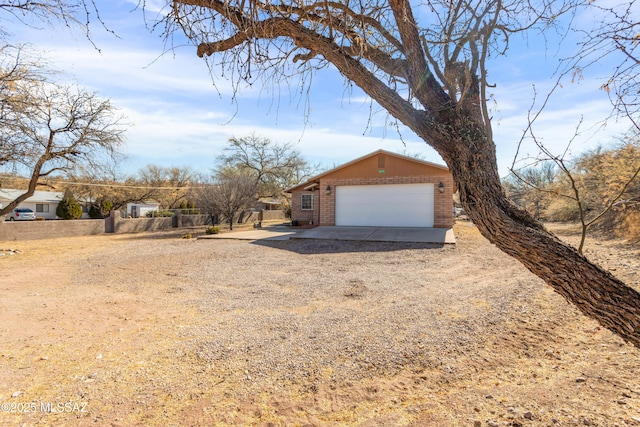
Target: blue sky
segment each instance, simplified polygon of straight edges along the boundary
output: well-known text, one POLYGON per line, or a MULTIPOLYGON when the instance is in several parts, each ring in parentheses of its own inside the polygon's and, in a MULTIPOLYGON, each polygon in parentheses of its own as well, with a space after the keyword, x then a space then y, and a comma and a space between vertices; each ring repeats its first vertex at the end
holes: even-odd
MULTIPOLYGON (((208 172, 229 138, 253 134, 296 146, 308 161, 330 167, 343 163, 378 149, 422 155, 426 160, 443 163, 437 154, 408 130, 402 130, 402 141, 395 130, 386 127, 387 115, 378 109, 369 121, 370 105, 358 88, 347 91, 343 80, 335 70, 326 70, 314 76, 310 98, 296 96, 295 88, 257 84, 241 88, 235 103, 230 82, 222 78, 212 78, 205 62, 196 56, 194 47, 177 38, 169 51, 160 33, 152 33, 146 28, 142 11, 134 9, 137 1, 100 1, 96 3, 106 24, 118 37, 105 31, 95 19, 91 25, 92 37, 100 52, 93 47, 80 28, 52 27, 40 24, 33 28, 7 25, 13 29, 15 42, 29 42, 35 50, 44 52, 52 66, 66 73, 66 78, 112 101, 132 125, 127 131, 123 150, 129 159, 119 167, 123 174, 131 174, 148 164, 167 166, 189 166, 199 172, 208 172)), ((512 163, 517 144, 527 123, 527 112, 532 102, 534 85, 541 101, 556 81, 551 76, 557 63, 556 48, 544 47, 543 40, 531 39, 514 44, 507 58, 498 58, 490 64, 490 80, 498 85, 492 91, 496 104, 492 113, 500 173, 505 176, 512 163)), ((606 117, 611 108, 605 92, 598 89, 607 76, 605 63, 600 68, 588 70, 580 82, 566 82, 537 124, 536 133, 553 150, 561 152, 582 116, 584 135, 571 145, 576 153, 608 141, 628 128, 625 122, 610 123, 603 132, 594 133, 598 122, 606 117)), ((521 150, 521 157, 537 154, 537 149, 526 141, 521 150)))

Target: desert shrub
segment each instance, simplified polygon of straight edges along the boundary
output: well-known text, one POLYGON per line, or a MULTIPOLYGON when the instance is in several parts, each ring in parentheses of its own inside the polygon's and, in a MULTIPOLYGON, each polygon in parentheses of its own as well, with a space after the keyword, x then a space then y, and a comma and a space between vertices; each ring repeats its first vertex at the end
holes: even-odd
POLYGON ((624 218, 616 228, 616 234, 629 240, 635 242, 640 242, 640 209, 627 209, 623 214, 624 218))
POLYGON ((93 219, 97 219, 102 218, 102 214, 100 209, 97 205, 93 204, 92 204, 89 209, 88 213, 89 217, 93 219))
POLYGON ((174 212, 173 211, 163 210, 158 210, 156 211, 149 211, 146 213, 146 217, 150 218, 157 217, 170 217, 174 216, 174 212))
POLYGON ((517 171, 516 174, 513 170, 502 182, 507 196, 517 205, 525 209, 537 219, 547 220, 546 211, 550 204, 556 197, 553 193, 559 177, 558 170, 553 162, 546 161, 517 171))
POLYGON ((111 210, 113 205, 111 201, 106 200, 101 202, 91 204, 88 214, 90 218, 99 219, 103 218, 108 215, 111 210))
POLYGON ((564 198, 557 198, 552 200, 551 200, 544 212, 544 218, 549 221, 558 222, 567 222, 580 220, 580 212, 577 203, 572 200, 564 198))
POLYGON ((180 237, 183 239, 191 239, 193 237, 192 233, 187 233, 183 235, 180 237))
POLYGON ((210 226, 212 227, 208 227, 205 232, 209 235, 214 234, 219 234, 220 232, 220 228, 216 226, 210 226))
POLYGON ((56 208, 56 215, 61 218, 66 220, 71 219, 76 219, 81 218, 82 214, 82 208, 78 202, 73 195, 69 192, 67 192, 56 208))
POLYGON ((637 229, 638 209, 640 205, 640 176, 636 175, 640 162, 640 135, 632 132, 616 144, 606 147, 601 147, 578 155, 570 162, 563 163, 568 169, 562 173, 549 162, 541 162, 535 166, 518 171, 519 180, 512 174, 503 180, 506 193, 515 203, 529 211, 532 215, 543 220, 565 222, 581 220, 581 209, 585 224, 591 229, 605 235, 617 235, 637 240, 640 233, 637 229))
POLYGON ((111 211, 113 207, 113 203, 109 200, 99 200, 96 202, 91 204, 89 208, 89 218, 99 219, 108 216, 111 211))

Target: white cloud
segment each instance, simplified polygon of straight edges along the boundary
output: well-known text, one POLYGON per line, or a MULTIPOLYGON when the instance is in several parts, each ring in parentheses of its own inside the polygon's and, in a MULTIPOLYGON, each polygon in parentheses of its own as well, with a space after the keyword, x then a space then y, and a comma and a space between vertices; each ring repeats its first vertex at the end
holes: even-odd
MULTIPOLYGON (((553 154, 559 155, 566 150, 567 146, 571 142, 569 153, 574 155, 593 148, 598 145, 604 145, 610 142, 617 136, 628 130, 629 124, 624 121, 609 120, 605 127, 602 122, 609 117, 612 107, 605 93, 599 89, 598 80, 592 79, 578 84, 568 85, 558 90, 551 98, 535 122, 532 128, 537 139, 545 145, 553 154)), ((533 96, 532 90, 522 90, 516 85, 501 92, 498 98, 498 104, 501 115, 494 125, 494 137, 497 147, 500 173, 505 176, 514 159, 518 144, 529 123, 528 111, 531 107, 533 96), (507 108, 501 109, 501 99, 506 99, 507 108)), ((530 136, 526 136, 520 148, 518 159, 538 156, 539 149, 530 136)), ((551 88, 551 82, 536 83, 538 95, 537 108, 542 107, 543 99, 551 88)))
MULTIPOLYGON (((73 75, 79 84, 112 99, 114 106, 120 107, 134 125, 127 133, 126 151, 132 158, 125 166, 131 173, 149 163, 164 165, 190 165, 201 171, 208 170, 231 136, 241 137, 255 134, 280 142, 293 142, 308 160, 330 166, 343 163, 381 148, 395 152, 424 153, 426 160, 443 163, 437 154, 408 130, 401 127, 406 146, 387 122, 386 112, 376 105, 370 110, 369 98, 358 89, 346 84, 336 71, 324 70, 311 80, 313 86, 309 98, 294 79, 279 86, 259 81, 236 92, 227 78, 212 77, 205 61, 196 56, 195 49, 182 38, 176 38, 177 49, 164 53, 166 44, 159 34, 148 34, 141 12, 127 13, 138 0, 110 3, 117 11, 104 10, 103 1, 98 6, 109 27, 118 33, 119 38, 100 30, 99 25, 93 25, 94 40, 102 52, 95 50, 82 34, 73 35, 63 30, 48 39, 34 29, 21 30, 22 35, 38 42, 38 47, 49 51, 53 65, 73 75), (309 117, 305 119, 308 104, 309 117)), ((534 81, 540 98, 556 83, 550 77, 553 58, 534 46, 522 43, 523 49, 509 58, 496 61, 489 76, 499 85, 493 90, 498 108, 493 112, 500 173, 506 174, 527 121, 527 110, 531 107, 534 81)), ((569 86, 557 93, 536 125, 536 133, 553 147, 561 149, 570 139, 580 117, 585 116, 585 131, 607 116, 610 106, 597 81, 593 79, 569 86)), ((623 123, 611 123, 603 133, 593 136, 587 131, 575 146, 576 152, 606 140, 610 134, 626 130, 623 123)), ((148 10, 156 14, 166 3, 159 0, 147 1, 148 10)), ((535 155, 538 150, 527 140, 521 153, 535 155)))

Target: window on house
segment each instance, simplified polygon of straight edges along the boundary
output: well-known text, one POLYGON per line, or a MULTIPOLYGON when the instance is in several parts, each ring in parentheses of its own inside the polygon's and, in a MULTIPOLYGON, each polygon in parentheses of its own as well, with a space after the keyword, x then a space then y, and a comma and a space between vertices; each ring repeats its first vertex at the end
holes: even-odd
POLYGON ((313 210, 313 194, 302 194, 301 203, 301 209, 304 210, 313 210))
POLYGON ((39 213, 48 213, 49 211, 49 204, 36 204, 36 212, 39 213))

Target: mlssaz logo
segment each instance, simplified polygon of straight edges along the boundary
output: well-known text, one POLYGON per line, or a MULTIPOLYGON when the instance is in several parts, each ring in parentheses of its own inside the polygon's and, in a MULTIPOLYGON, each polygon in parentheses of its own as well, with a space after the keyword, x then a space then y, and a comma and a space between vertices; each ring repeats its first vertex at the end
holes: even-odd
POLYGON ((51 402, 41 402, 41 412, 60 413, 87 413, 87 402, 59 402, 55 403, 51 402))

